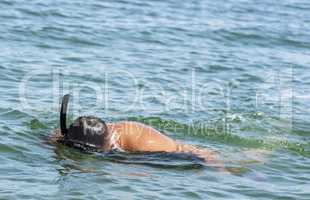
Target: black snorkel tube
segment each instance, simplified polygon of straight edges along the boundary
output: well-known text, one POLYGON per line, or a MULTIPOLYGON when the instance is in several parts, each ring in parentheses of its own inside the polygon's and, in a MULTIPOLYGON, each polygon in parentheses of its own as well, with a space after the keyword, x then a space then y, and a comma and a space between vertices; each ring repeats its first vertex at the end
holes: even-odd
POLYGON ((108 130, 107 126, 104 121, 99 118, 91 116, 84 116, 78 117, 67 129, 67 116, 68 106, 70 95, 66 93, 63 97, 61 105, 60 116, 60 125, 61 133, 63 137, 60 142, 68 146, 76 147, 84 150, 91 151, 100 151, 104 146, 104 140, 103 136, 107 134, 107 130, 108 130))
POLYGON ((67 112, 68 108, 68 104, 70 96, 69 94, 65 94, 62 100, 60 115, 60 127, 62 135, 66 138, 68 133, 68 131, 66 123, 67 112))

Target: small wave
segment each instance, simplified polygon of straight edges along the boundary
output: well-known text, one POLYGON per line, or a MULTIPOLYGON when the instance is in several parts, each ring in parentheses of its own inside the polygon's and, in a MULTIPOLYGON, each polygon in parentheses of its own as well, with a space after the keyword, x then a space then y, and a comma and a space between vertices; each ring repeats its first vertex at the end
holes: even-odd
POLYGON ((62 59, 66 61, 79 62, 86 62, 83 58, 77 57, 63 57, 62 59))
POLYGON ((289 46, 298 48, 302 48, 309 49, 310 47, 310 43, 305 41, 296 40, 295 38, 285 37, 284 39, 283 37, 278 39, 279 43, 285 46, 289 46))
POLYGON ((22 13, 33 16, 42 17, 51 16, 65 18, 70 17, 56 10, 44 10, 36 9, 38 10, 34 9, 22 8, 17 8, 17 10, 18 10, 22 13))
POLYGON ((215 33, 213 34, 218 35, 221 37, 226 41, 234 41, 243 42, 243 41, 247 43, 250 41, 254 43, 259 42, 259 41, 262 42, 268 41, 268 38, 267 38, 262 35, 255 33, 247 33, 246 31, 240 30, 217 30, 213 32, 215 33))
POLYGON ((298 40, 294 37, 292 37, 286 36, 286 37, 274 35, 270 33, 266 32, 263 32, 263 30, 256 29, 250 30, 221 30, 223 29, 214 31, 214 34, 219 36, 218 40, 223 40, 225 41, 242 43, 247 45, 251 44, 259 46, 270 46, 270 45, 295 47, 298 48, 304 48, 308 49, 310 46, 309 42, 304 40, 298 40))
POLYGON ((14 5, 15 2, 14 2, 10 0, 2 0, 1 2, 0 0, 0 4, 9 5, 10 6, 14 5))
POLYGON ((62 48, 53 45, 44 43, 42 43, 34 45, 36 46, 43 49, 60 49, 62 48))
POLYGON ((3 153, 10 153, 17 154, 21 154, 21 151, 18 149, 10 145, 0 144, 0 152, 3 153))
POLYGON ((75 36, 61 36, 63 37, 52 35, 47 36, 49 39, 65 41, 69 42, 69 43, 82 45, 91 46, 105 46, 105 45, 99 42, 93 41, 88 40, 88 39, 75 36))
POLYGON ((10 119, 15 120, 25 118, 27 118, 32 117, 30 118, 34 117, 24 112, 18 110, 12 109, 4 109, 4 111, 2 112, 0 112, 0 118, 10 119))
POLYGON ((242 77, 237 79, 237 80, 241 82, 254 83, 252 82, 257 83, 264 83, 264 80, 260 77, 256 75, 252 74, 243 74, 242 77))
POLYGON ((292 3, 285 5, 289 8, 301 10, 307 11, 308 12, 310 8, 309 4, 307 3, 308 4, 300 2, 298 3, 296 3, 292 4, 292 3))

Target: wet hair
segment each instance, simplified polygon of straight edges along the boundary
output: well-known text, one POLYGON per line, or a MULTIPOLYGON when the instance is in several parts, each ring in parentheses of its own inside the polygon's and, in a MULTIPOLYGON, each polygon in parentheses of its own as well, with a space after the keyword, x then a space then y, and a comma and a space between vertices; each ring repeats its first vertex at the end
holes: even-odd
POLYGON ((63 136, 60 142, 66 145, 76 147, 84 150, 91 151, 108 151, 110 148, 110 141, 111 135, 105 122, 99 118, 92 116, 83 116, 78 118, 71 124, 69 128, 67 128, 66 121, 67 112, 68 108, 68 104, 70 96, 71 95, 67 94, 63 96, 60 113, 60 128, 62 136, 63 136))
POLYGON ((111 135, 105 122, 99 118, 91 116, 83 116, 78 118, 71 124, 64 137, 63 142, 67 145, 82 149, 88 151, 108 151, 110 146, 110 139, 111 135))

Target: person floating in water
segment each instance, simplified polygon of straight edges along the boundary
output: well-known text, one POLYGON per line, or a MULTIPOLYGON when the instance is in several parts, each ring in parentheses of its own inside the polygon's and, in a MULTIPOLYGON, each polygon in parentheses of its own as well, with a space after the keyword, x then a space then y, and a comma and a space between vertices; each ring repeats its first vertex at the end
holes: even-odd
POLYGON ((66 117, 69 98, 69 95, 65 95, 62 102, 60 117, 60 129, 56 130, 50 139, 55 143, 62 143, 62 144, 86 150, 101 152, 107 152, 115 150, 130 152, 159 152, 182 153, 191 154, 203 159, 208 163, 217 165, 216 158, 217 154, 211 150, 190 145, 180 143, 163 134, 151 127, 141 123, 129 121, 124 121, 113 123, 105 123, 102 119, 92 116, 85 116, 79 117, 71 124, 69 128, 66 127, 66 117))

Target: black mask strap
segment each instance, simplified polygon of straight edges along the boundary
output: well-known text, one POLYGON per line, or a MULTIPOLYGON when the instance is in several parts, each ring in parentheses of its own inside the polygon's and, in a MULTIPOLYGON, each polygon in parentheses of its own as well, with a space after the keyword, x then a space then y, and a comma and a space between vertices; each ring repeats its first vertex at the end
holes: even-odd
POLYGON ((68 131, 66 124, 66 119, 68 107, 68 104, 70 96, 69 94, 65 94, 62 100, 60 115, 60 123, 61 133, 65 136, 67 135, 68 131))

